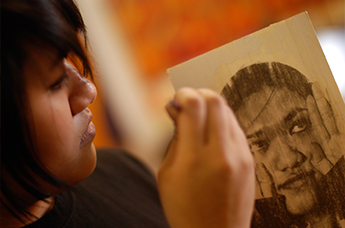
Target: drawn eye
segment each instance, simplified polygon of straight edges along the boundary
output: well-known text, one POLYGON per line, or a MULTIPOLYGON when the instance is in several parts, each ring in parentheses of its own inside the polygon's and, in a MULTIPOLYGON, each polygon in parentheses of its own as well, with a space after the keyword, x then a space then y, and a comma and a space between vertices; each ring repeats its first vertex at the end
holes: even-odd
POLYGON ((268 146, 268 142, 264 140, 258 140, 260 141, 255 141, 250 143, 250 147, 252 151, 252 152, 256 153, 254 152, 262 152, 266 151, 266 150, 268 146))
POLYGON ((305 121, 301 120, 298 120, 294 122, 293 126, 290 131, 290 135, 291 134, 297 133, 303 131, 307 128, 307 123, 305 121))

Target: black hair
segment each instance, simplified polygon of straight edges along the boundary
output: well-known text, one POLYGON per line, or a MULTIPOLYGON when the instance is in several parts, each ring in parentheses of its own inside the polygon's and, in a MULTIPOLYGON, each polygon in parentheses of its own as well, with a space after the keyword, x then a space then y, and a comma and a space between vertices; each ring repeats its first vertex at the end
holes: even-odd
POLYGON ((9 175, 29 193, 39 200, 43 200, 49 196, 45 193, 41 192, 36 188, 37 184, 29 173, 35 173, 49 183, 59 188, 69 188, 67 184, 51 175, 41 164, 33 148, 31 137, 29 133, 28 120, 25 114, 27 107, 25 88, 26 83, 23 71, 23 65, 25 60, 31 57, 27 47, 31 45, 42 47, 49 45, 58 51, 61 58, 68 57, 84 75, 93 78, 92 67, 79 35, 83 35, 86 44, 86 35, 85 26, 80 13, 73 0, 1 0, 1 77, 1 93, 2 119, 7 120, 1 126, 1 182, 1 203, 15 216, 20 219, 20 214, 30 219, 32 215, 25 210, 25 203, 15 196, 4 179, 5 175, 9 175))
POLYGON ((286 88, 290 91, 297 92, 302 98, 306 98, 308 95, 312 95, 312 91, 311 84, 304 75, 294 68, 288 65, 277 62, 265 62, 263 63, 257 63, 241 69, 233 76, 231 78, 229 83, 224 86, 221 92, 225 97, 230 107, 236 112, 242 106, 244 102, 243 100, 253 94, 262 91, 265 87, 276 88, 286 88))

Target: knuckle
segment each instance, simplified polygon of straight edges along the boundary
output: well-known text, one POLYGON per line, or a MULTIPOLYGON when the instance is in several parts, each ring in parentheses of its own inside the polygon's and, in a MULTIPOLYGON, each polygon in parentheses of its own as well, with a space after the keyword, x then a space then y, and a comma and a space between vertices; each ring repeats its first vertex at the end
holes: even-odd
POLYGON ((214 95, 207 97, 207 99, 206 100, 208 105, 217 107, 221 107, 225 104, 224 103, 221 97, 219 96, 214 95))
POLYGON ((254 174, 255 170, 255 165, 254 161, 253 156, 247 156, 243 158, 239 161, 238 170, 240 173, 241 174, 245 175, 254 174))
POLYGON ((227 158, 220 166, 221 173, 222 172, 227 173, 230 177, 241 176, 245 176, 251 174, 249 173, 254 173, 255 167, 254 159, 252 155, 251 154, 247 154, 241 153, 240 155, 236 156, 237 157, 233 156, 231 158, 227 158))
POLYGON ((222 97, 217 93, 209 89, 199 89, 198 91, 205 99, 208 104, 208 105, 212 105, 219 106, 224 105, 224 101, 222 97))
POLYGON ((202 88, 198 89, 198 92, 207 96, 218 96, 219 94, 212 90, 207 88, 202 88))
POLYGON ((187 88, 182 88, 175 94, 176 98, 181 105, 186 108, 191 108, 193 109, 198 108, 196 109, 202 108, 202 107, 204 104, 204 100, 200 94, 198 94, 196 90, 191 88, 185 87, 187 88))
POLYGON ((198 109, 202 108, 204 102, 202 98, 200 96, 194 95, 195 96, 190 96, 186 97, 185 104, 188 108, 198 109))
POLYGON ((248 156, 243 156, 243 158, 241 160, 241 167, 245 169, 251 169, 255 167, 255 165, 253 164, 255 164, 253 156, 250 154, 246 155, 248 156))

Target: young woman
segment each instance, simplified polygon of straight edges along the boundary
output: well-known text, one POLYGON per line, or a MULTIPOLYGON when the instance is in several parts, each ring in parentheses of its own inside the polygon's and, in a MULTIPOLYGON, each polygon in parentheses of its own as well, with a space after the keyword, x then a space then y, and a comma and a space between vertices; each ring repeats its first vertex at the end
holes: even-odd
POLYGON ((112 149, 96 152, 92 142, 96 132, 88 105, 94 101, 97 93, 94 85, 86 77, 92 78, 92 69, 83 45, 86 40, 84 24, 79 12, 72 0, 3 0, 1 4, 2 24, 1 47, 2 103, 2 125, 0 226, 5 227, 204 227, 249 227, 254 203, 254 162, 243 133, 223 98, 211 91, 202 89, 196 90, 186 88, 177 92, 172 102, 165 106, 176 126, 176 134, 168 150, 166 158, 159 172, 158 180, 159 192, 155 179, 142 164, 120 149, 112 149))

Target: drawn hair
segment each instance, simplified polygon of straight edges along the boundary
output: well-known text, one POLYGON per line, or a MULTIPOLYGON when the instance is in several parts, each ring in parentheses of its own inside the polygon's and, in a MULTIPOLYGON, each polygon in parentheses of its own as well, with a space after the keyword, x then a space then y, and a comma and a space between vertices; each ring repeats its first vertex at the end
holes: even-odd
POLYGON ((312 95, 311 83, 309 83, 306 77, 297 70, 287 65, 277 62, 266 62, 264 63, 259 63, 253 64, 238 71, 223 88, 221 94, 224 95, 230 107, 236 112, 242 105, 244 99, 254 93, 262 91, 265 87, 276 88, 286 88, 291 91, 296 92, 305 99, 308 95, 312 95))

